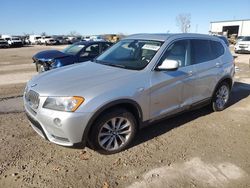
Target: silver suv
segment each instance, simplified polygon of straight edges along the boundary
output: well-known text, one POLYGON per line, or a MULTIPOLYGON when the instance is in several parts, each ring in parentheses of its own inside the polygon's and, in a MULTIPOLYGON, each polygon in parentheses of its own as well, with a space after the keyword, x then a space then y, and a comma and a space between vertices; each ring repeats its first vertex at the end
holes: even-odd
POLYGON ((234 60, 228 48, 222 40, 213 36, 194 34, 136 34, 128 37, 117 43, 93 61, 69 66, 37 75, 27 83, 24 95, 24 104, 27 116, 36 132, 43 137, 54 143, 65 146, 72 146, 80 144, 84 147, 86 143, 99 152, 105 154, 110 154, 118 152, 126 148, 136 135, 136 131, 145 125, 165 117, 199 106, 210 104, 214 111, 221 111, 226 107, 233 83, 234 67, 234 60))

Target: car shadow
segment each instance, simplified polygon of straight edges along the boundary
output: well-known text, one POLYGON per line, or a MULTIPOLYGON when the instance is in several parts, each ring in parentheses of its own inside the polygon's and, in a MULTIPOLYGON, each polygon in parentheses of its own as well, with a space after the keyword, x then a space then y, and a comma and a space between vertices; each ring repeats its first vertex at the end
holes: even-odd
MULTIPOLYGON (((155 123, 153 123, 144 128, 139 131, 134 142, 131 144, 130 148, 136 146, 163 134, 164 134, 173 129, 179 127, 200 117, 205 116, 211 113, 213 113, 211 109, 207 107, 202 108, 185 112, 177 116, 159 121, 155 123)), ((232 91, 230 98, 230 101, 228 105, 229 107, 237 103, 250 95, 250 84, 243 83, 239 82, 235 82, 232 91)))

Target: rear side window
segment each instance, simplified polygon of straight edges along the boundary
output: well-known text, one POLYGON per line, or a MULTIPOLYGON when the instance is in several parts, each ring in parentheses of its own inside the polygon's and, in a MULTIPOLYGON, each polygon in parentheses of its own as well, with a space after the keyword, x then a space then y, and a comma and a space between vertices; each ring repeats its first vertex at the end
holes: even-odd
POLYGON ((193 64, 197 64, 212 60, 214 58, 211 51, 210 42, 209 40, 204 40, 194 39, 192 40, 191 41, 191 63, 193 64))
POLYGON ((211 48, 213 55, 214 59, 218 58, 219 57, 224 54, 224 49, 223 45, 219 42, 215 41, 210 41, 211 47, 211 48))

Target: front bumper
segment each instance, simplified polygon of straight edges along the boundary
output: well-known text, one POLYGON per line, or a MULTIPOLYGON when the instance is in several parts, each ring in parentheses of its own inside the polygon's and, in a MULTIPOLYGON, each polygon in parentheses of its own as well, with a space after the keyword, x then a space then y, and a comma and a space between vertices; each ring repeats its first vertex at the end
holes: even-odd
MULTIPOLYGON (((84 146, 86 142, 86 138, 83 138, 84 132, 88 122, 91 117, 92 113, 65 112, 51 110, 42 108, 41 104, 36 111, 29 106, 24 97, 24 105, 26 114, 29 120, 32 127, 39 135, 48 140, 59 145, 68 146, 73 146, 80 143, 84 146), (60 125, 56 124, 55 121, 56 118, 60 119, 61 121, 60 125)), ((41 100, 40 103, 43 104, 44 100, 41 100)))
POLYGON ((235 52, 239 52, 240 54, 240 52, 245 53, 249 53, 250 51, 250 46, 243 46, 245 47, 236 46, 235 48, 235 52))
POLYGON ((8 47, 8 43, 0 43, 0 47, 8 47))

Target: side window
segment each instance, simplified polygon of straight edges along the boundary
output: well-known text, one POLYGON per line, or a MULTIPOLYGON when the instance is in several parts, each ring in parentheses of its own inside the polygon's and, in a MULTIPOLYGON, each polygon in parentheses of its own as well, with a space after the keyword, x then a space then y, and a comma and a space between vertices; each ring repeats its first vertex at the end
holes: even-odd
POLYGON ((81 54, 80 57, 97 57, 95 56, 99 55, 99 45, 97 44, 93 44, 87 47, 86 48, 81 54))
POLYGON ((215 57, 213 57, 211 52, 210 41, 208 40, 204 40, 194 39, 192 40, 191 41, 191 64, 197 64, 212 60, 215 57))
POLYGON ((179 62, 179 66, 182 67, 189 65, 189 55, 190 47, 189 49, 190 43, 189 45, 189 40, 182 40, 175 42, 171 45, 169 47, 163 56, 161 60, 162 63, 165 59, 171 60, 175 60, 179 62))
POLYGON ((218 58, 219 57, 224 54, 224 47, 220 42, 214 41, 210 41, 212 53, 213 53, 214 59, 218 58))
POLYGON ((103 43, 102 46, 102 52, 108 49, 111 45, 112 44, 107 43, 103 43))

